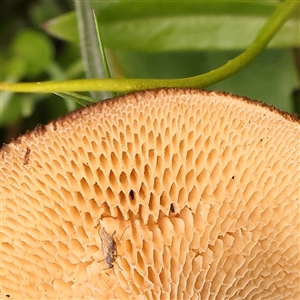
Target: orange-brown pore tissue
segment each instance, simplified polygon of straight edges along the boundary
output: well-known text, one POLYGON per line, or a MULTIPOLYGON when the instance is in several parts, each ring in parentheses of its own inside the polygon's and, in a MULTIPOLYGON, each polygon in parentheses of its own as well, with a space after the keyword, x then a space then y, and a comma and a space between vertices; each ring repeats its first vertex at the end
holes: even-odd
POLYGON ((1 170, 1 259, 0 270, 1 298, 20 299, 183 299, 298 299, 300 274, 299 238, 300 224, 299 194, 300 162, 300 122, 291 116, 248 99, 223 93, 186 89, 162 89, 135 93, 95 104, 69 114, 20 137, 0 150, 1 170), (99 233, 104 228, 114 247, 104 253, 99 233), (105 260, 110 253, 114 261, 105 260))

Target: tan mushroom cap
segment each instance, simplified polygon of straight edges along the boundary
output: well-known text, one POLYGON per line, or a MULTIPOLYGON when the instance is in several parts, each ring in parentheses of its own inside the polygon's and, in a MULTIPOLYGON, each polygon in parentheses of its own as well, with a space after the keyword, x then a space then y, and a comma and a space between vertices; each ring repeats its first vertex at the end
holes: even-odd
POLYGON ((0 149, 2 198, 1 205, 1 299, 32 299, 203 299, 298 299, 300 295, 300 211, 299 207, 300 159, 300 122, 289 115, 240 97, 220 93, 185 89, 162 89, 135 93, 112 100, 108 100, 79 110, 24 135, 0 149), (114 267, 109 269, 103 254, 99 232, 102 227, 113 237, 119 256, 115 257, 114 267))

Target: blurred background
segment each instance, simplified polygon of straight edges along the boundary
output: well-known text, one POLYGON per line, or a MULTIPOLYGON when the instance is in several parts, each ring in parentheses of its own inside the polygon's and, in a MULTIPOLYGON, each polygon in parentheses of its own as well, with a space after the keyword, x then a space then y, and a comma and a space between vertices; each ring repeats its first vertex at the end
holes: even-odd
MULTIPOLYGON (((90 7, 96 10, 111 73, 115 77, 156 78, 177 78, 198 75, 219 67, 242 52, 249 46, 260 29, 281 1, 259 1, 251 2, 229 1, 177 1, 120 1, 90 1, 90 7)), ((1 0, 0 5, 0 48, 1 60, 0 65, 1 81, 9 82, 58 80, 60 81, 86 77, 82 58, 78 28, 78 15, 85 13, 83 8, 68 0, 25 0, 21 1, 1 0)), ((299 17, 300 13, 299 8, 278 33, 264 52, 246 68, 223 81, 206 89, 224 91, 261 101, 287 112, 300 114, 300 94, 299 89, 300 67, 300 36, 299 17)), ((31 130, 39 124, 44 124, 79 107, 76 103, 59 97, 53 94, 28 94, 0 92, 1 144, 9 142, 28 130, 31 130)))

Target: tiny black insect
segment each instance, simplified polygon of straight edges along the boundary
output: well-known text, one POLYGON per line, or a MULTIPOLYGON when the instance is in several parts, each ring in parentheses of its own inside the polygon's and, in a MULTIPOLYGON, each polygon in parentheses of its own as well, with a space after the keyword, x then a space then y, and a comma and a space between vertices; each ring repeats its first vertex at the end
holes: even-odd
POLYGON ((134 201, 134 191, 132 190, 130 190, 129 195, 132 201, 133 199, 134 201))
POLYGON ((175 213, 175 209, 173 203, 171 203, 170 207, 170 211, 173 213, 175 213))

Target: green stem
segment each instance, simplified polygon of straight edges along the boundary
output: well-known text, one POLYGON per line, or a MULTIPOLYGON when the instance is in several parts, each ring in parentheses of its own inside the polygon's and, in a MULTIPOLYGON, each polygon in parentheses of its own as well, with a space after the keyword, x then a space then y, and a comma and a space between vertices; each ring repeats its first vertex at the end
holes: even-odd
POLYGON ((297 7, 300 3, 298 2, 288 2, 286 1, 279 4, 277 8, 260 31, 252 44, 241 54, 220 67, 207 73, 201 75, 178 79, 136 79, 126 78, 114 79, 110 78, 104 79, 87 79, 58 82, 21 83, 14 84, 12 83, 0 83, 0 90, 20 92, 41 92, 43 93, 57 91, 101 91, 112 91, 129 92, 139 90, 150 89, 162 87, 178 87, 203 88, 216 83, 236 73, 245 67, 261 53, 269 42, 297 7))

